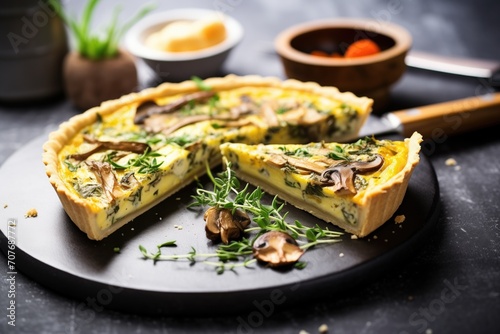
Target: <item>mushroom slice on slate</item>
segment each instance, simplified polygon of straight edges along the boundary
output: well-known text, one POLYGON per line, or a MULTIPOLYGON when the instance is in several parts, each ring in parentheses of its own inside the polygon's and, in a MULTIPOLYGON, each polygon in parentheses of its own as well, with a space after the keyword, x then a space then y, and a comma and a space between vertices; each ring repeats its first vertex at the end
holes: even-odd
POLYGON ((299 247, 295 239, 286 233, 277 231, 271 231, 263 234, 256 239, 253 245, 253 251, 254 257, 261 261, 268 263, 272 267, 287 265, 297 262, 304 252, 304 250, 299 247))
POLYGON ((204 213, 204 219, 206 223, 205 229, 207 238, 213 241, 221 240, 224 244, 228 244, 231 240, 238 240, 242 235, 244 230, 250 223, 250 219, 248 215, 242 211, 236 209, 234 213, 228 209, 220 209, 215 207, 211 207, 204 213))

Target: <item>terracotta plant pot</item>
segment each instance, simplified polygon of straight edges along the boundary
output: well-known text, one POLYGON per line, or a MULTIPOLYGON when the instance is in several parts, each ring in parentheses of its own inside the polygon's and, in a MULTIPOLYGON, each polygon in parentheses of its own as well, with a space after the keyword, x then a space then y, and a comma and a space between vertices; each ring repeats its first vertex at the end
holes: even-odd
POLYGON ((65 91, 68 97, 77 108, 84 110, 97 106, 104 101, 118 98, 137 89, 138 83, 136 66, 133 57, 125 51, 120 50, 117 56, 112 58, 100 60, 92 60, 82 57, 78 52, 72 52, 67 55, 64 62, 64 72, 63 70, 65 91))

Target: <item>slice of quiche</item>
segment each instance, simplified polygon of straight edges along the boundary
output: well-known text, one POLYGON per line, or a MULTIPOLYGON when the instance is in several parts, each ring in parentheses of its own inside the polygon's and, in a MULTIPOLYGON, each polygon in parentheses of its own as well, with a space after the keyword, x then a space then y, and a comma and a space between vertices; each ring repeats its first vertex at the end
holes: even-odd
POLYGON ((213 166, 221 164, 220 145, 226 142, 238 142, 250 144, 267 143, 304 143, 320 140, 347 140, 356 136, 371 110, 372 99, 357 97, 350 93, 341 93, 334 87, 321 87, 317 84, 255 76, 231 76, 184 82, 177 84, 167 83, 105 103, 71 119, 50 135, 44 146, 43 160, 46 166, 46 171, 67 213, 74 223, 92 239, 100 240, 185 186, 206 172, 206 164, 213 166))
POLYGON ((416 133, 403 141, 379 140, 367 137, 352 143, 345 144, 320 142, 303 145, 250 145, 235 143, 226 143, 220 146, 225 161, 230 162, 231 167, 240 178, 250 183, 261 187, 265 191, 275 195, 295 206, 360 237, 364 237, 379 227, 393 215, 403 200, 411 174, 419 161, 420 144, 422 135, 416 133))

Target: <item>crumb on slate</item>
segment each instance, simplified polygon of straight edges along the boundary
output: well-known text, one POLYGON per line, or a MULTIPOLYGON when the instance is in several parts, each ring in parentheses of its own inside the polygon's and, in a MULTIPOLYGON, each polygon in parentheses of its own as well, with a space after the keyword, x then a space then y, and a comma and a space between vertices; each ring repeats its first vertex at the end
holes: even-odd
POLYGON ((405 215, 399 215, 395 217, 394 221, 396 224, 400 224, 404 222, 406 218, 405 215))
POLYGON ((445 163, 446 166, 455 166, 457 165, 457 161, 455 159, 451 158, 450 158, 446 160, 445 163))
POLYGON ((318 329, 319 333, 322 334, 326 334, 328 331, 328 326, 326 324, 322 324, 318 329))
POLYGON ((34 208, 32 208, 28 210, 25 215, 25 218, 33 218, 38 216, 38 213, 36 209, 34 208))

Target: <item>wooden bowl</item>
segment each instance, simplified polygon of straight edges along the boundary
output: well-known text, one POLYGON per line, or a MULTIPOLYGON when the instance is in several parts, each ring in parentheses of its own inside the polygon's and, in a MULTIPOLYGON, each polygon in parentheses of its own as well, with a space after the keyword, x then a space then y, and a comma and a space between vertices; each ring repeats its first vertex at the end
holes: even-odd
POLYGON ((390 86, 400 79, 406 68, 405 57, 412 44, 412 38, 408 31, 400 26, 385 22, 381 22, 365 19, 329 19, 310 22, 291 27, 279 34, 275 41, 275 48, 281 59, 287 77, 303 81, 313 81, 325 86, 335 86, 341 91, 350 91, 359 96, 367 96, 375 100, 375 109, 379 110, 388 103, 390 86), (346 58, 320 57, 309 54, 315 50, 343 54, 349 45, 361 39, 370 39, 378 45, 381 51, 377 54, 354 58, 346 58))

